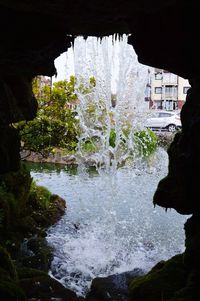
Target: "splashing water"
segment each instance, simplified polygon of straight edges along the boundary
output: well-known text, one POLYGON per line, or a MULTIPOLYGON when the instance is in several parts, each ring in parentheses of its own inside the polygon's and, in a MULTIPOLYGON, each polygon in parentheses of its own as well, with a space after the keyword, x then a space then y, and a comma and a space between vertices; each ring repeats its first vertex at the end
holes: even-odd
POLYGON ((66 169, 62 168, 58 171, 52 171, 32 172, 32 176, 37 180, 39 184, 47 187, 53 192, 66 199, 67 207, 66 213, 60 221, 48 230, 47 241, 54 249, 54 257, 51 268, 50 274, 68 288, 83 296, 87 293, 94 278, 132 270, 136 268, 141 268, 147 271, 160 260, 164 260, 184 250, 184 234, 183 227, 186 217, 178 214, 173 210, 167 212, 159 207, 154 208, 152 202, 153 195, 159 180, 167 174, 167 153, 162 149, 158 149, 149 167, 144 168, 121 168, 114 174, 107 174, 101 175, 94 173, 70 175, 66 169))
POLYGON ((75 39, 74 49, 75 72, 77 81, 76 86, 76 91, 80 104, 77 108, 77 112, 80 119, 81 133, 79 137, 79 142, 78 153, 81 167, 85 160, 86 154, 84 151, 86 141, 89 141, 93 143, 97 150, 93 155, 93 160, 96 161, 96 165, 105 166, 105 170, 110 172, 116 170, 117 165, 124 161, 135 154, 134 132, 143 128, 142 121, 148 109, 147 103, 144 101, 145 95, 145 90, 151 68, 138 63, 137 56, 132 46, 127 44, 127 36, 123 35, 122 37, 112 36, 99 39, 92 37, 85 39, 81 37, 75 39), (115 143, 110 146, 110 138, 112 134, 115 135, 115 143), (95 85, 91 86, 91 81, 88 83, 91 78, 95 79, 95 85))
POLYGON ((135 152, 134 132, 143 128, 143 119, 148 109, 144 99, 144 93, 150 68, 138 63, 136 54, 131 46, 127 44, 127 35, 122 37, 107 37, 100 39, 90 37, 86 40, 81 37, 75 38, 74 49, 74 54, 76 82, 76 91, 80 104, 77 108, 81 129, 78 146, 77 157, 79 164, 79 174, 70 175, 64 168, 57 172, 32 172, 32 176, 42 185, 48 187, 53 193, 57 193, 67 201, 67 210, 63 218, 54 226, 49 229, 47 239, 48 243, 54 248, 54 257, 51 268, 50 274, 79 295, 84 296, 88 291, 93 278, 131 270, 135 268, 141 268, 147 271, 157 262, 184 250, 184 234, 183 227, 186 217, 180 216, 174 211, 167 213, 162 208, 153 208, 152 201, 155 190, 159 180, 165 176, 167 172, 168 159, 165 151, 159 148, 150 161, 143 161, 135 152), (91 174, 87 172, 87 154, 85 150, 87 141, 92 141, 96 148, 92 158, 97 171, 91 174), (131 157, 132 160, 122 168, 118 168, 119 164, 131 157), (111 146, 110 137, 113 130, 115 134, 115 143, 111 146))

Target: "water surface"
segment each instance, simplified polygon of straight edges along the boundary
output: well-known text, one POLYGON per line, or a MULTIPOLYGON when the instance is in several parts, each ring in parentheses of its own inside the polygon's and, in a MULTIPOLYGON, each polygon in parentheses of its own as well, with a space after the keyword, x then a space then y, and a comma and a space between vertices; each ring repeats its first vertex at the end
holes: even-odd
POLYGON ((85 295, 93 278, 131 270, 135 268, 141 268, 147 271, 157 262, 184 251, 184 235, 183 226, 187 217, 179 215, 175 210, 166 211, 159 207, 154 208, 152 203, 153 195, 159 180, 166 175, 168 162, 167 155, 163 149, 159 149, 151 162, 145 165, 132 166, 121 168, 114 172, 109 173, 103 171, 99 174, 93 170, 88 170, 80 173, 74 168, 64 166, 41 164, 29 164, 33 178, 41 185, 45 186, 52 192, 58 194, 66 200, 67 208, 65 215, 58 223, 49 229, 47 239, 50 245, 54 247, 54 258, 51 269, 50 274, 57 279, 67 287, 73 290, 79 295, 85 295))

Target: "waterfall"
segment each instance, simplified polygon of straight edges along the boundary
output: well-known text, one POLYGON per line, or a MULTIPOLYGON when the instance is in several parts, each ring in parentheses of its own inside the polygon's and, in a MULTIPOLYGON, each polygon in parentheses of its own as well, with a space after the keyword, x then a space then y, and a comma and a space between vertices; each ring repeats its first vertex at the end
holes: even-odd
POLYGON ((93 155, 93 160, 102 166, 106 167, 106 170, 115 169, 117 165, 128 158, 134 149, 134 137, 133 132, 139 129, 143 128, 142 121, 144 117, 144 113, 148 111, 148 105, 145 101, 145 91, 149 76, 150 68, 139 63, 135 51, 127 42, 127 35, 120 36, 119 35, 100 38, 90 37, 86 39, 82 37, 77 37, 74 42, 74 67, 76 79, 76 91, 80 104, 77 108, 77 112, 80 119, 81 133, 80 133, 78 150, 79 158, 85 158, 84 148, 87 141, 92 141, 97 151, 93 155), (112 135, 115 135, 115 144, 111 145, 110 140, 112 135), (124 134, 127 133, 128 137, 124 134))
POLYGON ((47 241, 54 250, 54 257, 49 273, 67 287, 81 296, 86 295, 94 278, 113 274, 140 268, 147 271, 156 263, 184 250, 184 234, 183 227, 186 217, 180 216, 173 210, 166 213, 161 207, 154 208, 152 202, 154 192, 159 181, 167 174, 168 156, 164 149, 158 148, 152 160, 146 165, 140 165, 140 157, 135 148, 136 142, 134 133, 143 129, 143 119, 149 108, 144 100, 150 68, 138 63, 137 56, 132 47, 127 44, 127 35, 100 38, 90 37, 86 39, 82 37, 77 37, 74 42, 74 57, 76 84, 76 92, 79 102, 77 112, 80 122, 80 130, 77 157, 79 164, 78 173, 70 173, 63 167, 58 171, 42 172, 33 171, 32 175, 37 181, 65 199, 67 203, 66 213, 59 222, 48 230, 47 241), (97 171, 93 172, 86 169, 88 160, 93 161, 97 171), (88 158, 88 147, 93 148, 88 158), (124 161, 130 163, 121 165, 124 161))

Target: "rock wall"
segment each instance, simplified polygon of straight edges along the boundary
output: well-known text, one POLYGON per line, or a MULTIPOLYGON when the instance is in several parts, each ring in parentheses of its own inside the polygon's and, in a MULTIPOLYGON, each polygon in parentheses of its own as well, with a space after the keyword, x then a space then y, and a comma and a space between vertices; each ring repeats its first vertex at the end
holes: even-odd
POLYGON ((198 2, 192 1, 166 0, 132 0, 88 1, 78 0, 74 1, 58 0, 49 1, 45 0, 38 2, 31 0, 0 0, 0 28, 1 32, 0 57, 0 174, 10 171, 19 169, 19 138, 13 123, 22 120, 29 120, 34 118, 37 110, 37 102, 32 93, 31 83, 34 76, 39 75, 53 76, 56 72, 53 60, 69 48, 73 42, 74 37, 78 35, 93 35, 101 37, 109 34, 120 33, 130 34, 129 43, 134 46, 140 62, 155 67, 168 70, 181 76, 190 79, 191 88, 188 92, 186 103, 182 109, 181 116, 183 127, 182 133, 177 134, 168 151, 169 157, 169 172, 167 177, 160 182, 154 197, 154 203, 166 208, 173 208, 182 214, 194 214, 185 226, 186 232, 186 250, 184 254, 154 269, 151 274, 131 284, 131 300, 136 301, 150 300, 191 301, 198 292, 199 274, 199 236, 200 232, 199 221, 200 204, 199 199, 200 141, 199 137, 200 123, 200 83, 199 76, 200 64, 199 55, 200 51, 199 36, 200 23, 198 2), (171 290, 171 278, 173 274, 177 275, 178 280, 171 290), (150 294, 155 297, 149 298, 150 294))
POLYGON ((17 121, 34 119, 37 108, 37 102, 32 94, 31 83, 34 76, 39 75, 53 76, 56 72, 54 64, 54 59, 71 46, 75 36, 80 35, 88 36, 94 35, 99 37, 116 33, 129 33, 129 43, 133 45, 138 55, 139 61, 145 64, 160 68, 166 69, 187 78, 197 78, 200 68, 199 58, 200 48, 198 41, 198 30, 200 21, 198 15, 198 4, 186 3, 175 0, 154 0, 146 1, 132 0, 122 1, 118 0, 106 2, 102 0, 88 1, 78 0, 74 1, 58 0, 49 1, 45 0, 37 3, 32 0, 0 0, 0 28, 1 32, 0 55, 0 122, 2 147, 0 149, 0 157, 4 158, 0 166, 0 173, 10 170, 17 170, 19 158, 19 143, 17 143, 17 133, 9 136, 8 126, 17 121), (3 149, 12 144, 13 151, 8 151, 7 158, 3 149))

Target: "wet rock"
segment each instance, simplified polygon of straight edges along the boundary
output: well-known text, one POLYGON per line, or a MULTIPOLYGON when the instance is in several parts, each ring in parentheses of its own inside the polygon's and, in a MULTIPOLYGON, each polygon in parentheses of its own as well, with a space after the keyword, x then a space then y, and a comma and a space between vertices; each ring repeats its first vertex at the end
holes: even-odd
POLYGON ((168 149, 170 145, 173 141, 175 135, 174 133, 164 132, 159 132, 155 134, 158 136, 158 144, 161 148, 162 147, 167 150, 168 149))
MULTIPOLYGON (((182 254, 175 256, 166 262, 162 262, 156 265, 150 272, 143 276, 137 278, 131 281, 130 286, 130 297, 129 301, 152 301, 165 300, 169 301, 180 291, 184 288, 187 280, 187 271, 185 268, 182 254)), ((177 301, 177 299, 173 299, 177 301)))
POLYGON ((92 281, 91 290, 88 294, 86 298, 87 301, 109 301, 107 300, 114 301, 128 301, 129 299, 129 285, 130 281, 144 274, 144 272, 140 269, 135 269, 132 271, 126 272, 119 274, 117 274, 102 278, 96 278, 92 281))
POLYGON ((0 174, 2 174, 8 171, 16 171, 19 169, 20 165, 20 157, 19 153, 20 149, 20 139, 17 130, 10 126, 2 126, 1 124, 0 129, 0 142, 1 140, 0 147, 0 174))
POLYGON ((0 292, 1 300, 12 301, 13 301, 17 300, 22 301, 26 299, 25 294, 22 289, 19 285, 18 281, 18 277, 14 263, 6 249, 1 246, 0 247, 0 292))
POLYGON ((44 272, 33 269, 24 268, 18 270, 19 278, 19 284, 21 288, 25 291, 26 295, 28 298, 28 300, 32 299, 33 300, 43 300, 48 301, 53 300, 70 301, 74 301, 78 300, 78 299, 75 293, 69 290, 62 286, 63 285, 45 273, 44 272))
POLYGON ((45 239, 46 238, 36 237, 28 240, 26 244, 26 252, 24 252, 24 257, 22 257, 19 261, 22 266, 36 269, 48 272, 51 262, 53 258, 52 252, 52 248, 48 245, 45 239))
POLYGON ((154 195, 154 203, 165 208, 174 208, 178 213, 185 214, 200 213, 200 202, 198 201, 199 189, 199 184, 200 176, 199 178, 200 162, 200 140, 199 136, 200 128, 200 105, 199 101, 200 95, 200 79, 198 78, 190 81, 191 87, 188 91, 185 104, 184 105, 181 112, 182 130, 183 131, 176 134, 173 141, 168 149, 169 162, 168 175, 158 183, 158 187, 154 195))

